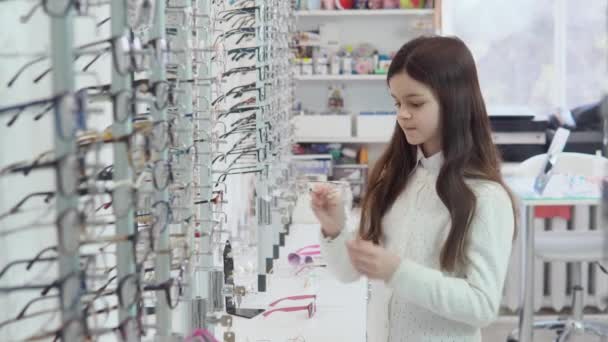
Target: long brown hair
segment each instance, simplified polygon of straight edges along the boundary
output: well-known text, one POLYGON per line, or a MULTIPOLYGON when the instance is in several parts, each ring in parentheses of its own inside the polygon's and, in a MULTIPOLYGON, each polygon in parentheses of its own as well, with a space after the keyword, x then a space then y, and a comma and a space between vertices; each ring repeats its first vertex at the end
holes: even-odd
MULTIPOLYGON (((492 140, 489 120, 479 84, 474 59, 465 44, 458 38, 432 36, 417 38, 405 44, 395 55, 388 71, 387 82, 396 74, 405 72, 412 78, 428 86, 440 104, 442 149, 444 160, 436 182, 438 196, 449 211, 451 219, 451 228, 440 255, 440 267, 446 271, 454 271, 457 265, 465 265, 468 232, 478 200, 471 188, 465 183, 465 179, 483 179, 501 184, 513 199, 501 176, 499 153, 492 140)), ((400 126, 396 122, 390 143, 371 171, 368 188, 363 199, 359 234, 362 238, 378 244, 383 236, 382 219, 407 184, 409 175, 416 165, 417 147, 408 143, 400 126)))

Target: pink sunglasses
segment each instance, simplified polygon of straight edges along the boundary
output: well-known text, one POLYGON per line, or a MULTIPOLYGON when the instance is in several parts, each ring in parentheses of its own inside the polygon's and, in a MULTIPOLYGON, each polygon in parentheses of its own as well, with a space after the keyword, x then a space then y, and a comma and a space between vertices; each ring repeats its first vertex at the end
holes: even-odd
POLYGON ((285 312, 308 311, 308 318, 312 318, 316 312, 316 295, 301 295, 299 296, 294 296, 282 298, 273 302, 268 305, 271 307, 273 307, 279 303, 286 300, 297 300, 312 299, 312 302, 305 306, 286 307, 269 310, 263 313, 263 316, 266 317, 275 312, 285 312))
POLYGON ((314 262, 312 256, 317 256, 321 254, 320 250, 320 245, 311 245, 303 247, 292 253, 288 254, 288 263, 295 266, 302 264, 302 258, 305 264, 310 264, 314 262))
POLYGON ((198 342, 196 341, 205 342, 219 342, 208 330, 204 329, 197 329, 193 331, 194 332, 183 341, 187 342, 198 342))

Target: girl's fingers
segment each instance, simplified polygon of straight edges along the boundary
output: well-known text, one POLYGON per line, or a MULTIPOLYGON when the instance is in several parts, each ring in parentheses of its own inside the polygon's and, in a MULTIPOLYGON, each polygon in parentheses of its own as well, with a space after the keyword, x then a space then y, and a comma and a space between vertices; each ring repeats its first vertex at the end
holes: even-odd
POLYGON ((324 194, 328 192, 328 187, 323 184, 316 184, 311 187, 311 192, 313 193, 320 194, 324 194))
POLYGON ((335 190, 330 190, 326 192, 326 196, 329 198, 338 198, 340 196, 340 192, 334 189, 335 190))
POLYGON ((353 259, 360 263, 371 264, 373 259, 375 258, 375 252, 372 248, 371 250, 368 245, 365 245, 365 241, 350 240, 346 242, 347 248, 349 253, 353 259))
POLYGON ((318 213, 322 212, 323 210, 322 206, 320 206, 316 204, 312 204, 311 207, 313 210, 314 211, 318 213))
POLYGON ((360 262, 359 260, 355 259, 351 259, 351 263, 356 270, 360 273, 366 275, 368 274, 370 269, 367 265, 360 262))
POLYGON ((311 198, 311 204, 316 207, 321 208, 325 206, 327 202, 322 199, 313 198, 312 200, 311 198))
POLYGON ((356 258, 356 261, 359 266, 365 269, 372 269, 374 264, 370 258, 360 256, 356 258))
POLYGON ((325 201, 326 199, 327 198, 325 193, 321 192, 312 192, 311 195, 311 199, 321 201, 325 201))

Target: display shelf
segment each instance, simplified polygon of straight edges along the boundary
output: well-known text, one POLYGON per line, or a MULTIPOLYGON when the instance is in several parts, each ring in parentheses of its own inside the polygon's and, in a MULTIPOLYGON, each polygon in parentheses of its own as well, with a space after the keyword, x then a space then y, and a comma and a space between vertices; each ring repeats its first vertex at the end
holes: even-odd
POLYGON ((298 81, 385 81, 387 76, 383 74, 375 75, 358 75, 301 75, 294 77, 298 81))
POLYGON ((367 10, 358 10, 304 10, 295 12, 297 17, 333 17, 356 16, 396 16, 413 15, 417 16, 424 15, 434 15, 434 9, 389 9, 367 10))
POLYGON ((341 143, 364 144, 378 144, 387 143, 391 137, 377 137, 373 138, 361 137, 296 137, 296 142, 301 143, 341 143))
POLYGON ((330 154, 303 154, 299 155, 292 155, 292 160, 307 160, 326 159, 332 159, 332 155, 330 154))

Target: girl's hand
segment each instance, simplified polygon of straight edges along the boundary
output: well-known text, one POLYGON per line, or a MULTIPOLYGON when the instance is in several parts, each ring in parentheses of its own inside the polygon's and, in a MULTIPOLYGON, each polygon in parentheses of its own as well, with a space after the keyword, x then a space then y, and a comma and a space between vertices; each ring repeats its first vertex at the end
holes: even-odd
POLYGON ((359 239, 346 242, 347 248, 351 262, 357 271, 371 279, 380 279, 386 282, 390 280, 401 262, 401 258, 397 255, 380 246, 373 244, 372 242, 359 239))
POLYGON ((346 216, 342 197, 339 189, 329 184, 315 184, 310 192, 311 200, 311 208, 321 225, 321 229, 326 236, 335 237, 340 233, 345 223, 346 216))

